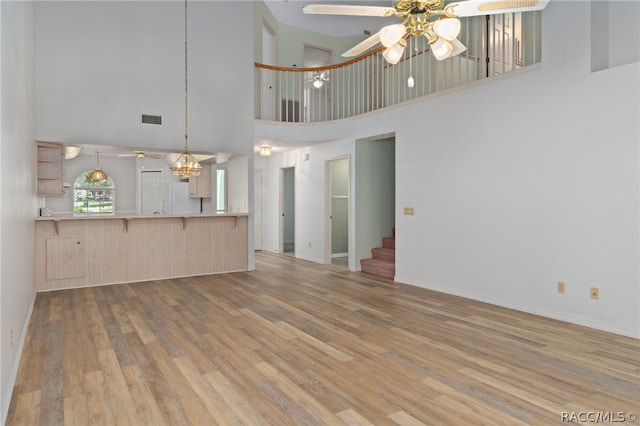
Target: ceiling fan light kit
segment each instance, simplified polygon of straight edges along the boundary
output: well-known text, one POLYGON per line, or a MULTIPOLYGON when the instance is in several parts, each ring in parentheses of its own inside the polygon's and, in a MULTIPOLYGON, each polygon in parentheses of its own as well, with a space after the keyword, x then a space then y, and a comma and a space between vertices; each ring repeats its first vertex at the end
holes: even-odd
POLYGON ((425 35, 436 59, 441 60, 457 55, 465 51, 466 47, 457 39, 461 29, 460 17, 542 10, 550 0, 465 0, 449 3, 446 7, 443 0, 397 0, 391 8, 371 6, 325 5, 308 5, 303 8, 303 13, 361 16, 375 16, 384 17, 393 16, 402 19, 401 23, 385 26, 377 33, 352 48, 342 55, 347 57, 356 56, 380 43, 386 48, 382 56, 391 64, 397 64, 403 55, 406 44, 405 39, 425 35))

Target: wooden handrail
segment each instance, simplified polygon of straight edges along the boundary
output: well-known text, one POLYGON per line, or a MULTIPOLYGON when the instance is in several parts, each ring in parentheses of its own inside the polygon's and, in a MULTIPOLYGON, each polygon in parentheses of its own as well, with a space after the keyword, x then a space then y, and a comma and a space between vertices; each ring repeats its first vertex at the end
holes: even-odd
MULTIPOLYGON (((344 62, 325 66, 313 67, 284 67, 264 64, 256 62, 254 64, 256 68, 259 68, 277 71, 292 72, 316 72, 337 69, 351 65, 376 54, 384 50, 385 46, 379 46, 379 47, 368 52, 362 55, 344 62)), ((475 61, 479 61, 479 57, 471 56, 465 52, 459 55, 462 57, 466 57, 475 61)), ((423 54, 430 50, 425 50, 410 55, 413 57, 423 54)), ((407 60, 409 58, 403 58, 400 62, 407 60)), ((385 67, 389 65, 385 62, 385 67)))
POLYGON ((278 71, 293 72, 312 72, 329 70, 336 69, 348 66, 358 62, 376 54, 384 50, 386 48, 383 46, 379 46, 379 47, 368 52, 362 55, 344 62, 336 64, 324 66, 316 67, 283 67, 271 65, 264 64, 256 62, 254 67, 278 71))

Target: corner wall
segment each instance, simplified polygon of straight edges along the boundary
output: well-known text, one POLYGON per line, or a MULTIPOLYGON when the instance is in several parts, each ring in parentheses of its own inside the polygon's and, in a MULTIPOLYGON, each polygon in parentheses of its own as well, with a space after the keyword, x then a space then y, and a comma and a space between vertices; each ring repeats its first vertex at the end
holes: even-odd
POLYGON ((38 207, 38 199, 35 195, 35 158, 36 154, 35 135, 34 32, 34 2, 10 2, 2 1, 0 5, 1 74, 0 165, 0 358, 1 362, 0 379, 0 399, 2 403, 1 424, 5 422, 30 314, 35 296, 34 256, 35 252, 35 229, 34 220, 38 207))

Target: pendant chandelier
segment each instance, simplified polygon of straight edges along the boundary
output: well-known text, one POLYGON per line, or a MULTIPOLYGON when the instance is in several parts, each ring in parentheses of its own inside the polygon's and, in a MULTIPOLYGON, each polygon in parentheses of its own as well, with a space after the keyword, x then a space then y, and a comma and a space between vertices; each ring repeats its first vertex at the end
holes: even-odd
POLYGON ((202 170, 202 167, 193 155, 189 152, 188 145, 188 13, 187 0, 185 0, 184 15, 184 80, 185 94, 184 98, 185 102, 185 115, 184 120, 185 126, 184 145, 184 149, 182 153, 174 162, 170 167, 173 175, 179 176, 182 178, 188 178, 191 176, 198 176, 202 170))
POLYGON ((101 170, 99 160, 100 151, 96 151, 97 161, 97 165, 94 171, 93 171, 89 174, 88 181, 91 182, 103 182, 107 180, 108 178, 107 174, 103 171, 101 170))

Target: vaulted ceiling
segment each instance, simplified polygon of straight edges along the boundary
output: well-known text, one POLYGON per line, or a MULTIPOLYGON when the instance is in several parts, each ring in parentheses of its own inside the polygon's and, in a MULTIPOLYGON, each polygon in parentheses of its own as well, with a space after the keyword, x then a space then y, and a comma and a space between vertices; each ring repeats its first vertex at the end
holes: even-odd
POLYGON ((360 17, 310 15, 303 14, 302 8, 308 4, 343 4, 356 5, 391 6, 394 2, 391 0, 354 0, 350 1, 316 0, 265 0, 265 3, 271 12, 279 22, 321 33, 337 37, 358 35, 362 35, 365 30, 369 30, 372 34, 378 31, 381 27, 390 23, 389 19, 393 20, 395 18, 382 18, 360 17))

